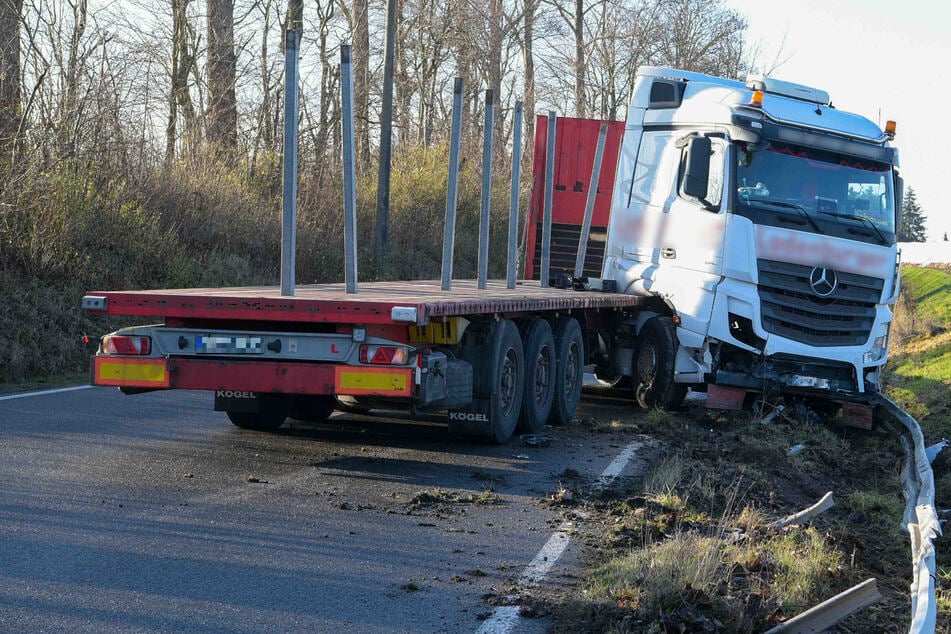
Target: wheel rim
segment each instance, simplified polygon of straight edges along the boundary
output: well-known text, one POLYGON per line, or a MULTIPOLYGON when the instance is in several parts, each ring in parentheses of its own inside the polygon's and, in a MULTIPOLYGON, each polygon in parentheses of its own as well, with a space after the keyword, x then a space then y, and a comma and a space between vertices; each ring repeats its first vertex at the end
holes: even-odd
POLYGON ((646 342, 642 345, 638 355, 638 376, 644 386, 651 386, 656 375, 657 363, 657 355, 653 345, 646 342))
POLYGON ((518 361, 515 349, 509 348, 505 354, 500 371, 500 392, 499 392, 501 408, 505 415, 509 415, 514 409, 516 402, 516 397, 518 382, 518 361))
POLYGON ((578 377, 578 372, 579 350, 577 344, 573 342, 569 347, 565 362, 565 383, 564 388, 567 402, 571 402, 575 395, 577 389, 578 377))
POLYGON ((539 404, 544 403, 549 392, 551 380, 551 351, 547 346, 539 351, 536 360, 534 394, 535 402, 539 404))

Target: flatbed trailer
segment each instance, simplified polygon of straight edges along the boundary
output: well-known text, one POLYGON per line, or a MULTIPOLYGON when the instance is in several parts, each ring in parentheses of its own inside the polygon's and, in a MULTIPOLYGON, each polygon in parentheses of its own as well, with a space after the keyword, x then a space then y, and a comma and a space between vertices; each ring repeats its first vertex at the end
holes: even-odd
POLYGON ((288 416, 306 420, 325 420, 344 398, 427 413, 446 411, 451 432, 505 443, 516 429, 536 433, 548 423, 568 423, 578 406, 585 367, 601 348, 599 338, 651 303, 649 298, 615 293, 540 286, 537 281, 524 281, 509 289, 502 281, 490 281, 480 290, 476 281, 457 280, 447 292, 437 280, 363 283, 357 293, 348 293, 343 283, 297 286, 294 296, 282 296, 279 287, 258 287, 89 292, 83 299, 84 309, 91 314, 156 318, 162 323, 126 328, 104 337, 91 366, 91 383, 117 387, 127 393, 167 389, 214 390, 216 407, 240 427, 269 431, 280 427, 288 416))
POLYGON ((450 317, 531 312, 633 307, 645 304, 643 297, 602 292, 540 287, 537 281, 522 281, 510 290, 503 281, 488 281, 486 289, 478 289, 476 280, 454 280, 450 291, 442 290, 440 281, 361 282, 358 294, 348 294, 343 283, 296 286, 294 296, 282 296, 279 288, 273 286, 123 291, 90 291, 85 299, 84 308, 94 314, 158 317, 168 320, 202 320, 209 319, 348 324, 409 324, 421 326, 450 317), (101 298, 101 304, 90 298, 101 298))

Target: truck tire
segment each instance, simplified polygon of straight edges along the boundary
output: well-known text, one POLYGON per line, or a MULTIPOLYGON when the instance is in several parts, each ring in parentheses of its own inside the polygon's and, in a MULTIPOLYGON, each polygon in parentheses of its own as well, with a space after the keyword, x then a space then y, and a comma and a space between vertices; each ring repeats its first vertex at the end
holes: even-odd
POLYGON ((687 393, 687 385, 674 382, 674 365, 677 348, 676 330, 672 320, 668 317, 654 317, 646 322, 640 332, 634 353, 634 363, 633 390, 635 399, 642 408, 674 409, 682 403, 687 393))
POLYGON ((491 422, 491 441, 497 444, 503 444, 509 441, 515 429, 521 411, 525 385, 524 354, 521 339, 514 323, 508 320, 503 320, 497 323, 488 342, 488 353, 485 378, 487 378, 490 392, 491 422))
POLYGON ((571 421, 579 404, 583 385, 584 361, 584 345, 581 330, 577 320, 571 317, 561 317, 555 325, 554 336, 556 359, 555 386, 552 407, 548 422, 555 426, 567 424, 571 421))
POLYGON ((289 402, 284 396, 262 396, 258 412, 242 412, 230 411, 226 412, 229 419, 234 425, 240 428, 258 431, 275 431, 283 425, 288 416, 289 402))
POLYGON ((326 422, 326 421, 336 408, 336 401, 333 395, 298 395, 293 398, 293 403, 290 410, 290 417, 302 421, 316 423, 326 422))
POLYGON ((522 341, 524 352, 524 394, 517 429, 523 433, 535 434, 543 429, 551 412, 554 395, 556 361, 554 337, 550 325, 544 319, 536 318, 525 324, 522 334, 522 341))

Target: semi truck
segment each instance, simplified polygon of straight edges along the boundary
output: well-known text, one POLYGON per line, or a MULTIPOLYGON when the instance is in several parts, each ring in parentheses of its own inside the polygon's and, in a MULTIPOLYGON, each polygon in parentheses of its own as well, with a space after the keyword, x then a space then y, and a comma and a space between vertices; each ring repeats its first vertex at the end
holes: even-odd
POLYGON ((547 424, 568 424, 578 408, 586 370, 608 385, 628 385, 633 400, 642 407, 677 408, 690 389, 707 392, 708 404, 735 408, 752 395, 767 394, 846 407, 849 416, 868 422, 880 388, 900 274, 896 237, 902 193, 892 121, 883 130, 869 119, 836 109, 824 91, 767 77, 733 80, 669 68, 643 67, 638 73, 626 122, 541 117, 537 127, 532 194, 527 222, 525 276, 518 284, 456 280, 449 291, 437 281, 365 282, 355 294, 342 284, 300 285, 290 297, 271 287, 87 292, 82 305, 88 313, 156 318, 158 324, 123 328, 101 338, 91 365, 91 383, 133 393, 170 388, 214 391, 216 408, 240 428, 276 431, 288 417, 322 422, 345 401, 348 406, 400 408, 419 415, 444 414, 450 433, 505 443, 516 433, 537 433, 547 424), (590 180, 592 161, 603 159, 599 178, 590 180), (574 266, 580 248, 581 270, 574 266))

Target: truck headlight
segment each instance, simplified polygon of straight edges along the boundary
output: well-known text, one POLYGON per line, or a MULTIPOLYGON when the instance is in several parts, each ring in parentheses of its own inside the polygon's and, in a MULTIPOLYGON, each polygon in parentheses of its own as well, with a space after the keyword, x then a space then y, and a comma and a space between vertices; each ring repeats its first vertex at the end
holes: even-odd
POLYGON ((868 364, 880 361, 885 355, 887 351, 890 324, 886 324, 884 334, 875 338, 871 349, 864 354, 863 359, 864 363, 868 364))

